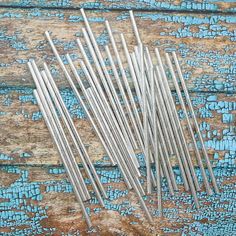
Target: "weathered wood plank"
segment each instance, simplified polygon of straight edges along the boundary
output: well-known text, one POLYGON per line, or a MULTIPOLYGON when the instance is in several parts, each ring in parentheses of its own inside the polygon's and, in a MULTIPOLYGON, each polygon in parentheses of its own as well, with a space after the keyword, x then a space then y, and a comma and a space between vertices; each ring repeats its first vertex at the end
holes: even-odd
MULTIPOLYGON (((51 138, 34 99, 31 88, 17 87, 12 88, 4 88, 0 89, 0 146, 0 163, 11 164, 27 164, 31 165, 36 164, 57 164, 61 162, 56 149, 53 145, 51 138)), ((236 152, 236 138, 235 134, 236 122, 236 103, 234 94, 230 95, 210 93, 206 93, 198 94, 192 93, 191 96, 205 142, 210 156, 215 166, 235 166, 236 152)), ((84 142, 88 146, 88 151, 94 161, 101 160, 106 154, 90 125, 72 92, 70 89, 64 89, 61 92, 68 108, 70 112, 73 116, 78 130, 81 135, 84 142)), ((178 111, 181 117, 181 110, 178 111)))
POLYGON ((88 1, 80 0, 60 0, 62 1, 54 0, 48 0, 44 1, 38 0, 32 0, 28 1, 20 0, 10 0, 5 1, 3 0, 0 4, 0 6, 22 7, 28 7, 51 8, 73 8, 98 9, 102 9, 123 10, 127 9, 144 10, 157 10, 180 11, 197 11, 202 12, 206 11, 215 12, 235 12, 236 7, 236 3, 232 0, 218 1, 220 0, 194 0, 190 1, 184 0, 170 0, 166 1, 162 0, 155 0, 151 1, 135 0, 128 1, 118 0, 92 0, 88 1))
MULTIPOLYGON (((143 41, 152 48, 156 46, 169 50, 177 49, 188 87, 193 90, 198 91, 236 92, 236 67, 235 63, 236 53, 236 47, 235 43, 236 37, 235 25, 236 19, 235 15, 210 14, 206 15, 185 13, 177 14, 151 12, 135 12, 137 22, 143 41)), ((29 86, 33 87, 33 81, 27 68, 26 63, 31 57, 41 64, 43 59, 49 63, 59 84, 63 87, 65 86, 65 81, 61 73, 58 69, 55 59, 44 36, 44 31, 48 30, 53 32, 52 36, 61 55, 65 55, 68 51, 76 61, 80 56, 79 51, 75 42, 76 37, 81 37, 81 29, 84 25, 83 20, 79 12, 75 10, 64 10, 14 9, 9 8, 5 9, 0 9, 0 63, 0 84, 8 86, 29 86)), ((128 12, 112 11, 86 11, 98 41, 101 47, 108 42, 108 38, 107 33, 104 28, 104 20, 108 19, 113 27, 116 37, 119 41, 119 33, 124 33, 131 51, 136 43, 131 27, 128 12)))
POLYGON ((157 202, 155 193, 145 198, 148 207, 154 216, 154 222, 152 225, 147 222, 136 197, 133 191, 127 191, 118 171, 114 168, 102 168, 97 170, 104 184, 109 199, 105 201, 105 209, 101 208, 94 199, 89 203, 85 203, 91 215, 92 221, 95 227, 93 231, 88 231, 85 222, 82 218, 79 205, 76 201, 70 184, 68 182, 63 168, 56 166, 50 166, 46 168, 33 167, 1 166, 0 171, 0 235, 12 235, 112 235, 223 235, 233 235, 235 231, 235 225, 233 220, 235 207, 235 169, 225 168, 219 168, 214 170, 219 184, 221 193, 210 197, 203 192, 198 194, 200 199, 201 209, 197 211, 193 207, 191 198, 188 194, 181 191, 174 197, 170 197, 163 184, 163 196, 164 210, 162 219, 156 216, 157 202))

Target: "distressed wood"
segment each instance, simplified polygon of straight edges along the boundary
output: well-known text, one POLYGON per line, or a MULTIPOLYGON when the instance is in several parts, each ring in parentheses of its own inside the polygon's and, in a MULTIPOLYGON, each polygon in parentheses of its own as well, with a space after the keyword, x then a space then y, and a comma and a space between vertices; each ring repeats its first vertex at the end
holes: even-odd
POLYGON ((105 201, 105 209, 101 208, 94 199, 86 205, 89 209, 94 227, 94 231, 88 231, 85 221, 82 219, 80 208, 74 197, 71 186, 68 182, 63 168, 56 166, 49 166, 45 168, 35 167, 3 166, 0 169, 0 200, 0 235, 102 235, 213 235, 228 235, 233 234, 235 227, 233 220, 235 201, 235 190, 234 186, 235 178, 235 169, 221 168, 215 170, 216 175, 220 186, 221 194, 209 197, 203 192, 199 196, 201 208, 198 212, 193 208, 191 199, 188 194, 181 191, 174 197, 170 197, 163 184, 163 203, 164 211, 162 219, 156 216, 156 206, 157 202, 155 193, 145 199, 148 207, 154 216, 154 223, 149 225, 140 207, 138 201, 133 191, 128 192, 116 169, 112 168, 107 168, 97 169, 110 199, 105 201))
POLYGON ((221 1, 217 0, 195 0, 189 1, 185 0, 170 0, 166 1, 162 0, 155 0, 151 1, 135 0, 126 1, 120 0, 93 0, 89 1, 77 0, 59 0, 48 0, 44 1, 38 0, 32 0, 28 1, 20 0, 3 0, 0 4, 0 6, 22 7, 29 7, 52 8, 72 8, 99 9, 122 10, 126 9, 145 10, 157 10, 180 11, 196 11, 202 12, 206 11, 213 12, 235 12, 236 6, 235 2, 232 0, 221 1))
MULTIPOLYGON (((215 14, 203 15, 190 14, 190 13, 175 14, 150 12, 136 12, 135 14, 142 38, 145 44, 151 47, 158 46, 167 50, 176 50, 177 48, 184 74, 189 89, 199 91, 235 92, 236 83, 235 78, 236 69, 235 65, 236 49, 235 43, 236 37, 235 24, 236 20, 235 16, 215 14)), ((81 37, 81 28, 85 26, 79 11, 66 10, 12 9, 0 9, 0 24, 1 28, 0 37, 1 42, 0 47, 0 84, 8 86, 34 86, 33 81, 27 69, 26 62, 33 57, 41 65, 43 60, 49 63, 53 71, 54 76, 63 88, 66 84, 61 72, 58 68, 54 57, 44 35, 44 31, 48 30, 53 32, 52 36, 59 51, 62 56, 67 53, 71 53, 74 60, 77 60, 80 56, 78 48, 75 42, 76 37, 81 37)), ((119 33, 124 33, 131 51, 136 43, 131 27, 128 12, 100 11, 86 11, 98 41, 101 46, 108 42, 107 32, 104 29, 104 20, 108 19, 119 41, 119 33)))

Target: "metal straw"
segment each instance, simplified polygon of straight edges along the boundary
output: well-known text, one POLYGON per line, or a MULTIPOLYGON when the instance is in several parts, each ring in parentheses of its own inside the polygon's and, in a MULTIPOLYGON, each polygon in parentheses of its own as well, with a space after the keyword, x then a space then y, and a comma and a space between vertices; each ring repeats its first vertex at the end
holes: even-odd
POLYGON ((179 63, 177 56, 175 52, 172 52, 172 56, 173 56, 178 73, 181 84, 184 91, 185 97, 189 107, 191 114, 192 119, 193 117, 194 125, 195 127, 201 144, 203 153, 205 158, 206 162, 210 175, 214 189, 216 193, 219 193, 219 189, 217 185, 216 181, 212 168, 211 163, 208 156, 204 142, 199 127, 194 111, 192 104, 187 87, 186 86, 179 63))
MULTIPOLYGON (((178 149, 177 145, 171 125, 167 112, 163 99, 163 96, 161 96, 161 91, 160 87, 158 83, 158 79, 156 77, 159 72, 158 66, 155 70, 154 77, 152 81, 151 79, 152 84, 151 85, 151 90, 154 97, 153 99, 155 99, 157 104, 158 104, 157 109, 156 109, 158 113, 160 119, 159 120, 163 129, 163 131, 166 130, 171 139, 174 151, 178 161, 183 181, 186 192, 187 190, 188 192, 189 188, 185 173, 184 167, 182 163, 181 155, 178 149), (154 88, 152 87, 156 87, 156 91, 158 92, 154 93, 154 88)), ((147 47, 146 49, 146 53, 148 62, 149 61, 149 66, 153 66, 150 53, 147 47)), ((186 164, 185 168, 188 167, 186 164)))
MULTIPOLYGON (((83 102, 83 101, 81 98, 80 100, 78 96, 77 97, 82 105, 86 114, 88 117, 94 129, 103 145, 107 153, 111 155, 107 156, 110 158, 112 164, 115 165, 116 163, 115 158, 116 160, 116 155, 114 151, 113 152, 111 146, 107 144, 104 140, 104 136, 101 135, 99 130, 96 128, 96 124, 93 121, 89 114, 90 114, 87 109, 83 102)), ((54 45, 48 32, 46 30, 45 34, 50 45, 53 51, 53 52, 57 59, 60 66, 64 73, 66 78, 70 84, 70 85, 73 89, 74 93, 78 94, 78 91, 77 93, 74 91, 77 91, 76 87, 72 86, 74 85, 72 79, 71 79, 69 74, 58 53, 57 50, 54 45)), ((105 139, 108 141, 109 141, 109 139, 105 139)))
POLYGON ((172 78, 172 80, 174 83, 175 88, 178 96, 179 102, 180 100, 181 107, 183 110, 185 117, 187 121, 187 126, 189 130, 191 137, 192 140, 194 145, 196 157, 197 157, 198 163, 200 167, 203 179, 206 189, 207 193, 211 195, 212 193, 212 191, 209 184, 204 167, 202 162, 201 157, 197 144, 195 137, 190 121, 186 107, 183 99, 181 91, 178 84, 177 78, 176 78, 174 70, 168 53, 165 53, 166 58, 168 66, 170 70, 172 78))
POLYGON ((61 146, 63 145, 63 143, 58 132, 55 131, 55 123, 51 122, 49 119, 42 102, 36 90, 33 91, 33 92, 41 111, 44 118, 45 122, 52 137, 57 147, 59 153, 63 162, 66 171, 73 188, 76 198, 78 201, 82 210, 84 216, 89 228, 92 227, 92 223, 84 205, 83 201, 77 188, 77 185, 73 176, 70 170, 70 168, 65 159, 65 155, 66 153, 61 146))
MULTIPOLYGON (((195 186, 197 191, 200 191, 200 187, 198 181, 195 171, 193 163, 189 152, 188 147, 181 124, 179 118, 177 111, 172 95, 168 82, 166 74, 163 65, 160 55, 159 50, 155 47, 155 51, 157 59, 159 64, 160 72, 160 76, 156 76, 159 80, 159 85, 161 86, 161 90, 163 95, 165 99, 164 99, 169 116, 169 118, 172 122, 172 127, 176 126, 176 130, 178 130, 177 134, 175 135, 180 135, 181 140, 184 147, 184 149, 188 163, 193 179, 195 186)), ((180 145, 181 147, 181 142, 180 145)))
MULTIPOLYGON (((91 65, 88 61, 88 59, 79 40, 78 39, 78 43, 89 70, 89 73, 83 62, 80 60, 81 67, 90 85, 92 86, 97 97, 100 105, 100 109, 102 109, 103 113, 106 118, 107 124, 109 128, 108 128, 114 136, 117 144, 118 144, 124 156, 131 165, 132 171, 136 172, 139 177, 140 173, 137 167, 138 165, 136 157, 131 145, 129 142, 128 137, 124 138, 123 135, 120 130, 119 126, 113 113, 110 108, 103 91, 102 88, 99 83, 91 65)), ((82 86, 83 86, 80 80, 79 76, 76 76, 77 80, 81 87, 82 86)), ((73 63, 70 63, 71 68, 73 63)), ((92 54, 92 49, 91 52, 92 54)), ((69 55, 68 58, 69 60, 69 55)))
POLYGON ((55 110, 51 102, 51 98, 47 96, 47 91, 45 91, 45 87, 44 89, 39 82, 42 78, 33 60, 32 65, 28 61, 28 66, 32 75, 32 77, 34 81, 39 95, 45 107, 46 113, 50 113, 50 119, 54 121, 62 139, 67 151, 68 155, 69 158, 67 159, 71 167, 71 171, 72 171, 75 177, 78 184, 77 186, 84 200, 88 200, 91 198, 81 173, 75 160, 74 154, 73 153, 71 149, 65 134, 63 130, 60 122, 58 118, 55 110))
MULTIPOLYGON (((137 177, 135 176, 131 176, 130 180, 133 188, 134 188, 135 191, 139 198, 141 204, 147 216, 149 221, 152 222, 152 217, 149 212, 144 201, 143 200, 142 195, 141 195, 139 190, 137 186, 140 186, 140 183, 137 177)), ((91 101, 90 105, 92 105, 94 110, 97 110, 98 109, 98 105, 95 98, 93 97, 94 95, 90 87, 88 90, 87 88, 87 93, 88 91, 91 99, 93 99, 89 101, 91 101), (93 106, 94 105, 96 106, 93 106)))
MULTIPOLYGON (((126 147, 122 147, 122 144, 121 145, 122 149, 126 148, 130 156, 131 160, 134 164, 137 167, 133 167, 135 168, 139 167, 139 163, 138 162, 130 141, 130 139, 124 127, 120 114, 117 109, 117 107, 115 103, 107 83, 107 80, 108 80, 112 81, 108 73, 104 62, 100 52, 98 57, 100 58, 99 62, 98 61, 94 52, 94 51, 87 34, 85 30, 83 30, 83 33, 90 52, 95 63, 96 68, 99 73, 101 81, 108 96, 108 98, 113 108, 113 112, 112 111, 105 96, 104 90, 102 88, 89 61, 81 43, 79 39, 77 41, 81 51, 86 64, 88 67, 91 76, 87 77, 87 79, 91 78, 90 83, 94 88, 100 96, 99 97, 101 100, 100 104, 105 114, 108 113, 107 117, 108 121, 111 125, 111 129, 114 130, 116 137, 117 135, 117 140, 122 143, 124 141, 121 141, 125 138, 126 147), (103 72, 101 69, 99 63, 100 61, 102 64, 103 72), (108 79, 104 79, 103 70, 107 78, 108 79), (119 124, 123 132, 123 135, 121 131, 120 131, 119 124), (115 117, 114 115, 116 115, 116 119, 115 117), (114 111, 115 114, 113 114, 114 111)), ((136 173, 139 173, 138 169, 136 173)), ((123 154, 127 155, 127 153, 123 154)), ((82 69, 85 68, 84 66, 82 69)))
POLYGON ((133 13, 133 12, 131 9, 129 12, 132 24, 132 25, 134 32, 137 42, 138 45, 142 44, 142 42, 140 38, 140 37, 136 23, 133 13))
MULTIPOLYGON (((173 126, 172 126, 174 131, 176 135, 176 139, 177 141, 180 145, 181 153, 184 153, 181 155, 185 171, 186 174, 188 179, 188 185, 190 189, 193 196, 195 202, 197 207, 199 205, 197 197, 196 192, 193 181, 188 164, 188 163, 185 157, 184 152, 179 135, 178 136, 178 131, 174 122, 173 121, 173 126)), ((155 69, 156 75, 156 80, 155 78, 156 83, 157 93, 159 98, 158 101, 163 104, 164 100, 160 98, 163 98, 161 91, 160 84, 159 86, 158 80, 157 78, 161 79, 161 73, 159 69, 160 68, 156 66, 156 71, 155 69)), ((191 161, 191 158, 192 157, 188 156, 190 159, 191 161)), ((171 117, 173 118, 172 115, 171 117)), ((168 120, 168 117, 167 118, 168 120)))
POLYGON ((78 132, 71 117, 57 88, 52 77, 50 72, 47 67, 45 63, 44 65, 46 70, 42 72, 42 76, 49 92, 50 93, 56 107, 60 113, 63 121, 65 124, 69 132, 75 147, 80 156, 84 169, 90 180, 94 190, 98 198, 98 199, 102 206, 104 206, 104 203, 102 199, 98 189, 96 185, 97 182, 97 184, 100 190, 105 198, 108 198, 105 190, 103 186, 91 161, 86 149, 78 132), (92 173, 92 175, 91 176, 90 169, 92 173), (96 182, 95 184, 94 180, 94 178, 96 182))
MULTIPOLYGON (((121 82, 118 78, 117 81, 116 79, 117 83, 123 100, 126 108, 128 110, 128 114, 130 118, 131 123, 133 127, 133 129, 140 145, 142 149, 143 150, 144 150, 143 145, 143 133, 139 131, 141 127, 138 126, 134 117, 133 113, 131 109, 131 105, 129 103, 128 99, 127 99, 125 91, 121 82)), ((109 37, 112 45, 118 65, 119 69, 121 73, 121 77, 124 83, 129 81, 128 80, 128 79, 125 72, 117 46, 115 41, 109 24, 108 21, 105 21, 106 28, 108 32, 109 37)))
MULTIPOLYGON (((147 108, 147 104, 146 89, 145 76, 142 75, 144 75, 141 70, 140 72, 141 79, 144 85, 143 86, 143 101, 142 99, 143 105, 143 124, 144 140, 144 144, 145 150, 144 155, 146 159, 146 163, 147 181, 147 193, 150 194, 152 193, 151 176, 150 156, 149 142, 148 127, 148 121, 147 108)), ((139 56, 144 57, 143 53, 139 56)))
POLYGON ((157 107, 155 96, 156 92, 157 92, 154 79, 154 68, 152 67, 151 84, 151 96, 152 100, 151 103, 153 119, 154 139, 154 145, 155 143, 154 150, 154 157, 156 172, 156 179, 157 195, 158 205, 157 203, 159 214, 160 217, 162 214, 162 198, 161 193, 162 195, 161 182, 161 175, 160 170, 161 172, 160 163, 160 158, 159 154, 160 144, 160 140, 159 142, 157 131, 158 133, 157 126, 157 120, 156 105, 157 107), (159 149, 158 147, 159 145, 159 149))

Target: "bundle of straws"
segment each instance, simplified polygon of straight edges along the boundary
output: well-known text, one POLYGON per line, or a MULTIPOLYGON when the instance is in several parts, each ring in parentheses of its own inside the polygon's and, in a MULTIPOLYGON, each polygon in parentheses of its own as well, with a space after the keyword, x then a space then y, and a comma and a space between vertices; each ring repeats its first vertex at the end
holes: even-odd
MULTIPOLYGON (((176 158, 178 163, 185 191, 191 192, 196 208, 200 207, 197 194, 201 189, 198 181, 186 138, 186 134, 183 130, 172 95, 169 82, 171 78, 187 123, 187 128, 193 144, 196 159, 201 172, 207 194, 213 194, 212 187, 215 192, 219 192, 210 161, 200 131, 189 95, 181 70, 176 53, 172 51, 172 57, 166 52, 164 61, 156 47, 155 52, 156 65, 153 61, 148 48, 144 46, 140 38, 133 12, 130 10, 130 16, 137 43, 132 53, 129 52, 124 35, 119 35, 123 50, 119 50, 108 21, 105 21, 105 26, 108 33, 112 49, 107 45, 105 46, 106 58, 101 53, 105 50, 99 47, 83 9, 80 9, 86 26, 81 30, 86 44, 86 49, 78 37, 77 41, 83 60, 78 61, 86 80, 87 87, 81 78, 74 63, 68 53, 66 56, 71 72, 79 86, 79 91, 69 72, 64 64, 48 32, 44 33, 59 64, 77 99, 85 111, 86 115, 110 159, 113 166, 117 165, 129 190, 133 189, 137 195, 149 221, 152 222, 152 216, 144 201, 143 196, 150 194, 156 189, 158 202, 157 206, 160 217, 162 213, 162 179, 166 179, 170 195, 174 195, 178 188, 175 174, 173 170, 170 158, 176 158), (144 188, 140 181, 140 164, 136 156, 137 151, 142 152, 145 158, 146 172, 146 187, 144 188), (204 165, 208 168, 212 186, 210 186, 204 165), (121 53, 124 55, 128 68, 125 68, 121 53), (201 150, 198 149, 197 140, 201 143, 201 150), (87 48, 91 59, 86 53, 87 48), (203 164, 202 158, 204 158, 205 164, 203 164)), ((44 70, 40 72, 35 62, 31 61, 28 65, 36 86, 34 93, 36 99, 52 137, 57 147, 75 194, 80 205, 88 226, 93 226, 84 204, 91 197, 75 159, 74 148, 79 155, 85 171, 92 184, 93 189, 100 204, 104 206, 103 198, 108 197, 78 132, 61 96, 58 88, 46 63, 44 63, 44 70), (72 138, 73 151, 66 134, 72 138)))

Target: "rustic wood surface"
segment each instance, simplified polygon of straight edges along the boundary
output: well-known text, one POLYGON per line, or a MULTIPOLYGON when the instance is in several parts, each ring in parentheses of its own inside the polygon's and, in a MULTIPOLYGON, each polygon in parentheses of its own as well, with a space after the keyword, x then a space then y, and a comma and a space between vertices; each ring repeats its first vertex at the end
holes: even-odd
MULTIPOLYGON (((226 236, 235 234, 236 228, 234 220, 236 205, 235 175, 236 143, 236 98, 236 48, 235 13, 236 5, 234 1, 217 1, 213 0, 203 1, 131 1, 127 3, 123 1, 67 1, 10 0, 12 1, 0 1, 0 235, 136 235, 213 235, 226 236), (131 51, 136 43, 131 27, 127 9, 134 9, 137 22, 143 41, 152 48, 156 46, 170 51, 177 49, 198 120, 220 189, 220 194, 209 197, 203 192, 199 194, 201 209, 196 211, 189 194, 183 192, 178 170, 175 171, 181 191, 173 197, 169 196, 165 183, 163 183, 163 192, 164 214, 162 218, 156 217, 156 197, 155 193, 145 199, 154 217, 153 225, 147 222, 133 191, 128 192, 117 169, 110 167, 106 154, 83 113, 83 111, 67 85, 47 43, 44 34, 45 29, 52 32, 52 36, 61 55, 71 54, 76 63, 80 54, 75 42, 76 37, 82 37, 81 30, 84 24, 79 11, 80 7, 88 8, 86 12, 101 48, 109 41, 104 26, 104 20, 108 19, 113 28, 117 41, 119 41, 119 33, 124 33, 131 51), (55 147, 52 142, 32 93, 34 86, 25 62, 33 58, 41 67, 43 60, 48 62, 65 101, 100 176, 109 196, 104 209, 100 208, 95 199, 86 204, 90 211, 94 229, 89 231, 81 214, 79 206, 74 197, 71 186, 68 182, 55 147)), ((180 116, 182 114, 176 99, 180 116)), ((198 170, 198 176, 201 183, 201 176, 198 170)), ((176 164, 174 159, 172 165, 176 164)))

